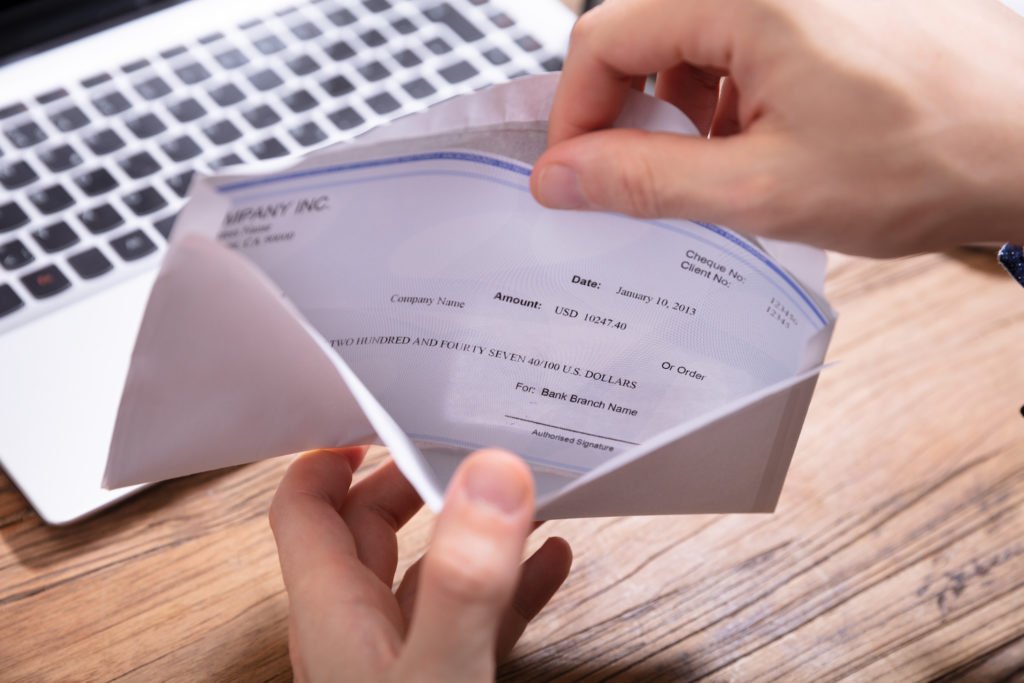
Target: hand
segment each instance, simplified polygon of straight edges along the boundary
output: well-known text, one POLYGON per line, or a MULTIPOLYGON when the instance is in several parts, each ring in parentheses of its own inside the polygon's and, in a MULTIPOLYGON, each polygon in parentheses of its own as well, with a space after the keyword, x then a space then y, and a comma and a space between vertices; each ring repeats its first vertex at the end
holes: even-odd
POLYGON ((396 533, 422 505, 420 499, 392 462, 387 462, 349 491, 351 480, 365 453, 362 448, 304 453, 290 466, 272 502, 270 515, 290 604, 290 654, 296 680, 407 681, 493 681, 497 659, 508 654, 526 627, 565 580, 571 563, 571 550, 563 539, 551 538, 520 567, 520 562, 534 511, 533 482, 528 468, 516 456, 500 451, 481 451, 467 457, 450 484, 443 512, 438 516, 429 553, 407 572, 396 593, 391 593, 398 557, 396 533))
POLYGON ((716 222, 738 230, 865 255, 888 256, 943 248, 972 241, 1024 241, 1024 81, 1018 76, 1024 61, 1024 20, 994 0, 907 0, 856 2, 845 0, 613 0, 584 15, 576 27, 551 115, 548 152, 537 162, 531 185, 536 198, 548 207, 609 209, 644 217, 669 216, 716 222), (631 84, 648 73, 657 73, 657 96, 683 110, 710 139, 605 129, 616 119, 631 84))

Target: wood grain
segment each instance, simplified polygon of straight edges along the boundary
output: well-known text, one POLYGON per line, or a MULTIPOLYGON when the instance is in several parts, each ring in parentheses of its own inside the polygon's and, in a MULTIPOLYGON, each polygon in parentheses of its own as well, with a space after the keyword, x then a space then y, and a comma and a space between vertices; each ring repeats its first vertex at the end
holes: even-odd
MULTIPOLYGON (((882 262, 834 256, 827 287, 842 318, 829 357, 840 362, 822 376, 778 510, 774 515, 631 518, 554 522, 541 529, 570 539, 578 559, 565 587, 527 632, 513 658, 499 672, 501 680, 975 680, 1024 680, 1024 423, 1019 412, 1024 386, 1019 350, 1024 342, 1024 293, 998 270, 990 253, 962 252, 882 262)), ((265 511, 288 459, 165 483, 91 520, 69 528, 46 527, 4 476, 0 474, 0 681, 288 680, 287 607, 265 511)), ((421 512, 401 534, 403 568, 425 548, 431 517, 421 512)), ((377 450, 363 470, 373 469, 385 455, 377 450)))
MULTIPOLYGON (((773 515, 607 519, 550 523, 542 533, 565 535, 578 553, 573 575, 500 672, 502 680, 917 680, 935 678, 994 680, 1024 673, 1024 424, 1019 411, 1024 392, 1018 349, 1024 337, 1024 294, 997 270, 990 254, 966 252, 883 262, 834 257, 828 290, 842 317, 830 356, 840 362, 822 377, 778 511, 773 515)), ((286 463, 285 459, 167 483, 83 524, 63 529, 46 527, 5 479, 0 489, 0 680, 288 680, 286 605, 265 510, 286 463)), ((402 534, 404 567, 424 548, 430 518, 421 513, 402 534)), ((378 450, 367 467, 382 461, 378 450)))

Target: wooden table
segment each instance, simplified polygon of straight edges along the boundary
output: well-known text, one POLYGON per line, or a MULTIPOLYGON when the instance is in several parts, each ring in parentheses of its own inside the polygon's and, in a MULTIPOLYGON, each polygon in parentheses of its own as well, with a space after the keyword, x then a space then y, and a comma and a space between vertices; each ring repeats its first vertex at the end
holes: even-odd
MULTIPOLYGON (((542 529, 568 537, 577 554, 574 570, 563 590, 526 634, 513 660, 500 669, 503 679, 602 679, 827 680, 838 678, 908 680, 947 676, 984 680, 1021 671, 1024 654, 1024 426, 1024 371, 1019 361, 1024 334, 1024 293, 996 268, 991 254, 961 252, 884 262, 834 257, 827 288, 842 317, 829 357, 842 362, 823 375, 777 512, 773 515, 609 519, 555 522, 542 529)), ((67 528, 45 527, 6 479, 0 479, 0 680, 288 680, 286 603, 265 511, 286 463, 285 459, 165 483, 90 521, 67 528)), ((424 512, 402 533, 405 563, 422 552, 431 520, 424 512)))
MULTIPOLYGON (((629 680, 910 680, 942 677, 992 680, 1024 671, 1024 426, 1024 369, 1019 361, 1024 335, 1024 293, 998 270, 990 253, 962 252, 883 262, 834 257, 827 288, 842 317, 829 356, 841 362, 822 376, 778 510, 774 515, 604 519, 550 523, 541 532, 568 537, 576 552, 575 568, 563 590, 527 632, 512 660, 500 669, 502 679, 629 680)), ((47 528, 0 473, 0 680, 288 680, 287 607, 265 511, 287 462, 283 459, 163 484, 89 521, 67 528, 47 528)), ((402 533, 403 567, 422 552, 432 520, 423 512, 402 533)), ((378 451, 366 468, 382 461, 378 451)))

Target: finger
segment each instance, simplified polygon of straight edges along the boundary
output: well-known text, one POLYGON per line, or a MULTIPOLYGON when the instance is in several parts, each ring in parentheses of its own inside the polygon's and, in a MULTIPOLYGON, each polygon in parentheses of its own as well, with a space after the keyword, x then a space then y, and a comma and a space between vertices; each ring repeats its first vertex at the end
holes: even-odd
MULTIPOLYGON (((423 561, 422 557, 408 568, 395 594, 400 608, 408 623, 412 617, 423 561)), ((543 525, 546 521, 542 520, 533 522, 531 526, 531 533, 543 525)))
POLYGON ((423 559, 422 557, 408 568, 395 594, 398 603, 407 623, 411 623, 415 602, 416 596, 418 592, 419 578, 422 572, 423 559))
POLYGON ((417 671, 437 680, 482 680, 494 677, 496 644, 499 626, 513 596, 520 574, 520 561, 533 514, 534 492, 530 471, 520 459, 503 451, 491 450, 474 453, 461 465, 450 484, 444 508, 438 518, 431 545, 423 564, 412 622, 403 660, 416 663, 417 671))
POLYGON ((300 456, 288 469, 274 497, 270 510, 270 522, 278 548, 282 572, 289 597, 292 638, 304 644, 301 653, 293 651, 293 664, 301 671, 305 661, 333 661, 340 657, 349 662, 353 671, 371 671, 383 665, 388 652, 395 652, 401 641, 401 619, 388 586, 384 586, 358 559, 355 542, 338 511, 344 504, 352 478, 352 471, 362 461, 363 448, 312 452, 300 456), (358 632, 362 637, 338 643, 324 637, 323 633, 343 633, 358 632), (380 643, 380 648, 366 648, 366 642, 380 643))
POLYGON ((711 129, 711 137, 725 137, 737 134, 742 130, 739 113, 739 91, 736 86, 734 79, 727 77, 722 80, 721 90, 711 129))
POLYGON ((393 461, 388 461, 363 480, 352 490, 342 510, 342 516, 354 538, 357 554, 361 562, 369 569, 388 587, 392 585, 398 557, 397 531, 423 506, 420 497, 399 470, 393 461))
POLYGON ((341 522, 339 513, 348 494, 353 472, 360 464, 365 454, 365 449, 317 450, 302 454, 290 465, 275 494, 269 510, 270 523, 279 547, 282 570, 286 583, 300 579, 303 573, 334 561, 345 555, 355 555, 355 545, 346 527, 341 522), (322 534, 330 534, 330 539, 324 542, 322 534))
POLYGON ((500 627, 497 644, 497 661, 503 661, 511 652, 527 626, 550 600, 568 577, 573 558, 570 546, 563 538, 551 537, 522 566, 521 578, 510 608, 507 612, 500 627))
POLYGON ((685 63, 732 72, 734 48, 741 30, 740 13, 752 14, 751 3, 740 0, 717 0, 713 2, 698 0, 626 0, 606 4, 582 16, 575 27, 550 117, 549 142, 555 144, 584 133, 609 126, 619 114, 633 76, 660 72, 685 63))
POLYGON ((538 160, 531 178, 531 190, 541 205, 560 209, 590 209, 620 212, 641 217, 677 217, 725 224, 735 228, 744 228, 752 212, 765 208, 776 180, 780 155, 772 150, 775 144, 769 136, 740 136, 710 140, 702 138, 628 130, 607 130, 566 141, 550 149, 538 160))
POLYGON ((662 71, 657 77, 656 97, 672 104, 684 112, 697 127, 704 137, 709 133, 718 102, 721 77, 720 73, 695 67, 688 64, 682 64, 662 71))

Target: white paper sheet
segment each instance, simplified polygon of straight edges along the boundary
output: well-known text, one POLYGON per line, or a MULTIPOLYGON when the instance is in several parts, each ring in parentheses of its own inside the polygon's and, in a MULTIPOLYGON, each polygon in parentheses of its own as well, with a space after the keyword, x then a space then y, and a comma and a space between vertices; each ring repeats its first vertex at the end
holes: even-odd
MULTIPOLYGON (((770 511, 777 500, 836 317, 822 296, 823 255, 815 250, 753 240, 720 227, 683 221, 645 221, 614 214, 550 211, 534 203, 527 187, 531 163, 543 149, 554 78, 538 76, 455 100, 375 132, 357 144, 331 148, 269 173, 198 179, 146 312, 126 386, 105 479, 110 487, 168 478, 315 447, 374 441, 388 445, 400 467, 430 506, 440 507, 446 482, 463 456, 482 446, 502 446, 523 455, 535 473, 541 518, 697 512, 770 511)), ((619 124, 694 134, 693 126, 676 109, 637 94, 629 103, 619 124)))

